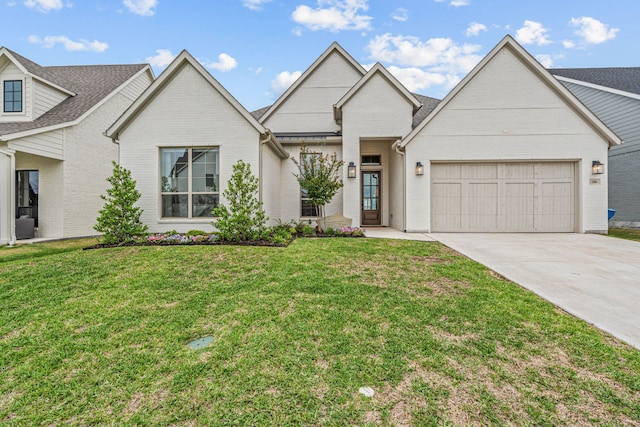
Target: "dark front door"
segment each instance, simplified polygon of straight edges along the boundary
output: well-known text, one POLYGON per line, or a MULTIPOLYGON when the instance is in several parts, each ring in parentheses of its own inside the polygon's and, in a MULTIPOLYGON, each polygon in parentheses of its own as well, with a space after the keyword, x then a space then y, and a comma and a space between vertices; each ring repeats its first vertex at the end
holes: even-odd
POLYGON ((361 223, 363 225, 381 225, 381 171, 366 171, 362 173, 362 200, 361 223))

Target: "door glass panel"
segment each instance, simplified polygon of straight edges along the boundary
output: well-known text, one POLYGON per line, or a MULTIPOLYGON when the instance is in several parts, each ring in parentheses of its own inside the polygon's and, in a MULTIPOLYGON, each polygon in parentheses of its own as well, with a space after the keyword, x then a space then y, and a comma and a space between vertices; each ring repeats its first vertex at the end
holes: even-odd
POLYGON ((39 186, 39 171, 35 170, 16 171, 16 184, 17 208, 16 217, 27 216, 35 219, 35 226, 38 227, 38 208, 39 186))

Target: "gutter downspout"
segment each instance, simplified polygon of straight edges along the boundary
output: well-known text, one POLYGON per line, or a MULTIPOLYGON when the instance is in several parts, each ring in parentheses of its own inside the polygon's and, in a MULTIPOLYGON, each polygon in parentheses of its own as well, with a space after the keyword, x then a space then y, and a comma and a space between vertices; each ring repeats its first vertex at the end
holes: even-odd
POLYGON ((397 153, 402 156, 403 174, 402 173, 403 179, 403 215, 402 224, 403 232, 406 232, 406 214, 407 210, 406 201, 407 201, 406 196, 406 159, 404 151, 400 147, 401 139, 398 139, 392 144, 391 148, 397 153))
MULTIPOLYGON (((16 191, 15 184, 11 185, 12 179, 10 176, 9 181, 9 196, 10 198, 9 207, 13 207, 12 212, 9 212, 9 230, 10 236, 9 246, 11 247, 15 245, 17 240, 15 233, 15 206, 14 206, 16 198, 16 191)), ((11 176, 15 176, 15 152, 11 150, 0 149, 0 154, 6 155, 9 159, 10 164, 9 169, 11 176)))

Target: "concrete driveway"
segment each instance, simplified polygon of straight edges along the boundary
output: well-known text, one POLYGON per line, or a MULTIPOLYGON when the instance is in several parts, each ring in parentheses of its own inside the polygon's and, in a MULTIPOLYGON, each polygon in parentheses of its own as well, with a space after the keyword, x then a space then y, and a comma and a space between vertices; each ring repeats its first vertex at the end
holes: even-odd
POLYGON ((468 257, 485 265, 510 280, 519 284, 574 315, 640 349, 640 243, 600 235, 586 234, 500 234, 434 233, 429 236, 468 257))

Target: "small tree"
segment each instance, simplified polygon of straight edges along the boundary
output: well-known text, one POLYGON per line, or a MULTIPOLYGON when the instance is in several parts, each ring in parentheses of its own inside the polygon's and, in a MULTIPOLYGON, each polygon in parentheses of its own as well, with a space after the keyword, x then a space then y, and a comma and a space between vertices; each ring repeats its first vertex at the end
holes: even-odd
POLYGON ((229 206, 220 204, 214 208, 213 214, 216 219, 211 223, 217 228, 219 240, 239 242, 263 239, 267 229, 266 223, 268 219, 257 196, 259 180, 251 174, 250 164, 239 160, 233 167, 232 175, 223 194, 229 206))
POLYGON ((147 226, 141 223, 140 218, 143 211, 141 208, 134 206, 142 194, 136 188, 136 181, 132 179, 130 171, 113 161, 113 174, 106 180, 111 184, 111 188, 107 189, 107 196, 101 195, 100 197, 105 200, 105 204, 99 213, 94 229, 102 234, 103 242, 109 244, 120 244, 132 241, 137 236, 144 234, 147 230, 147 226))
POLYGON ((307 147, 303 146, 300 153, 301 160, 299 161, 293 157, 290 158, 298 168, 299 173, 294 175, 297 179, 301 188, 305 191, 308 198, 318 209, 318 216, 324 219, 324 206, 331 201, 339 189, 343 187, 343 183, 340 177, 340 171, 345 162, 337 159, 337 155, 335 151, 332 155, 316 153, 309 151, 307 147))

